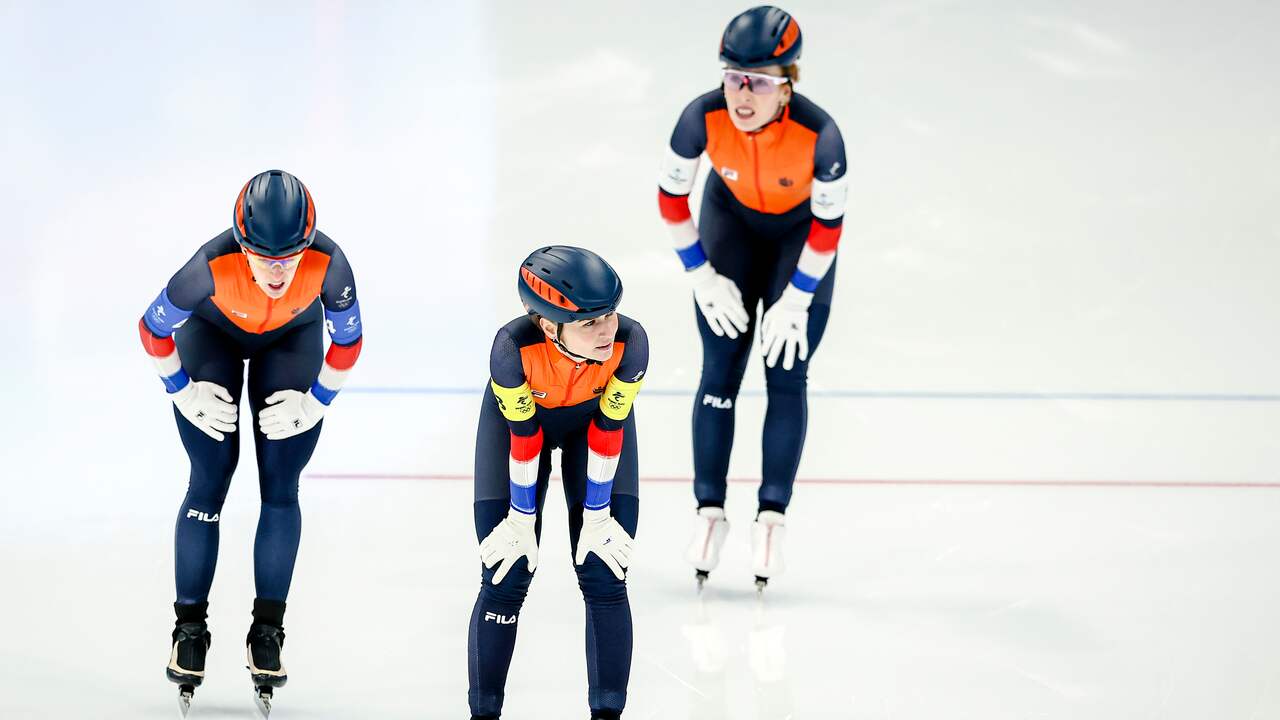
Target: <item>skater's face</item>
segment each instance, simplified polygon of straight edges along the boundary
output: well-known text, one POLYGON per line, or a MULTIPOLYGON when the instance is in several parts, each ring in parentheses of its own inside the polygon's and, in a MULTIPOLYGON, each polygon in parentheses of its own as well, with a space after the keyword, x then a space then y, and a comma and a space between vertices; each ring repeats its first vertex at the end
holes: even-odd
POLYGON ((286 257, 276 258, 258 255, 242 248, 255 281, 262 291, 270 298, 277 299, 283 296, 291 283, 302 260, 303 256, 301 252, 286 257))
MULTIPOLYGON (((606 362, 614 353, 614 342, 618 328, 618 315, 612 312, 606 315, 595 318, 564 324, 558 340, 573 354, 600 362, 606 362)), ((555 339, 557 330, 555 323, 543 318, 540 325, 548 337, 555 339)))
POLYGON ((730 118, 736 128, 744 132, 754 132, 773 120, 791 99, 791 85, 780 65, 771 65, 750 70, 728 67, 723 70, 723 89, 727 104, 730 118))

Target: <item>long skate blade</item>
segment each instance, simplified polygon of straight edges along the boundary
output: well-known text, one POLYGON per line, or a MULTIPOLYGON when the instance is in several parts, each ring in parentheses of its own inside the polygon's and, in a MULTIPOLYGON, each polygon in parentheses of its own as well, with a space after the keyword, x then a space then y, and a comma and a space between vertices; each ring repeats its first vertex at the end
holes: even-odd
POLYGON ((271 705, 273 698, 272 688, 268 687, 259 687, 255 688, 254 697, 255 704, 259 712, 265 720, 269 718, 271 711, 271 705))
POLYGON ((184 685, 179 688, 178 702, 179 718, 186 718, 189 712, 193 695, 194 687, 184 685))

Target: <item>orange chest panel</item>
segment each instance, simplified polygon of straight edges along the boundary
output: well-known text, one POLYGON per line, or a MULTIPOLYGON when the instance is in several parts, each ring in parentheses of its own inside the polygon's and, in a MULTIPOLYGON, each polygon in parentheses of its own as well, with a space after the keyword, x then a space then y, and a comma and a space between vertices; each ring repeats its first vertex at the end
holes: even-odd
POLYGON ((539 344, 521 347, 521 359, 526 378, 536 402, 540 407, 551 408, 575 405, 601 396, 604 392, 606 385, 620 364, 625 348, 625 343, 615 342, 613 355, 603 364, 576 363, 562 354, 548 339, 539 344))
POLYGON ((783 214, 810 198, 817 134, 785 116, 757 133, 744 133, 734 127, 727 110, 720 109, 706 114, 707 145, 706 150, 716 171, 739 202, 751 209, 772 214, 783 214))
POLYGON ((239 253, 222 255, 209 262, 214 282, 214 293, 211 299, 221 312, 236 325, 247 332, 261 334, 281 327, 305 310, 320 294, 330 257, 323 253, 307 250, 285 294, 279 299, 269 298, 255 282, 246 259, 239 253))

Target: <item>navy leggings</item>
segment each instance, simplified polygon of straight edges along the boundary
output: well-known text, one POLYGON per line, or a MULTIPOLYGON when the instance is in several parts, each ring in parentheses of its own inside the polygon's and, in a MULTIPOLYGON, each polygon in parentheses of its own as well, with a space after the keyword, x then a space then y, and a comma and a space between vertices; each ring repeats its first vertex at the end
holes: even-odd
MULTIPOLYGON (((758 342, 753 342, 757 325, 756 307, 761 301, 766 311, 777 301, 788 284, 806 240, 812 216, 807 203, 779 216, 754 211, 739 204, 715 172, 708 177, 699 220, 699 236, 713 268, 739 285, 750 318, 747 331, 734 339, 715 335, 695 305, 695 313, 703 348, 703 368, 693 410, 694 491, 699 506, 724 506, 730 453, 733 443, 737 397, 749 358, 760 353, 758 342)), ((768 404, 764 421, 762 482, 758 494, 758 509, 785 512, 790 501, 807 429, 807 362, 797 359, 791 370, 784 370, 781 359, 765 372, 768 404)), ((835 264, 817 286, 809 312, 808 328, 809 360, 814 356, 828 321, 835 274, 835 264)))
MULTIPOLYGON (((258 429, 257 414, 265 405, 264 398, 281 389, 309 390, 323 362, 323 326, 317 310, 315 320, 303 317, 273 333, 257 336, 221 326, 195 314, 174 335, 182 365, 193 381, 210 381, 225 387, 239 406, 248 361, 249 413, 241 407, 239 422, 253 437, 257 460, 261 506, 254 549, 255 586, 258 598, 286 601, 302 530, 298 497, 299 475, 314 451, 323 421, 307 432, 284 440, 267 440, 258 429)), ((175 539, 176 601, 184 604, 206 602, 214 575, 218 550, 220 515, 239 456, 240 431, 227 435, 222 442, 211 439, 173 408, 182 441, 191 462, 189 488, 178 515, 175 539)))
MULTIPOLYGON (((632 622, 625 580, 618 580, 599 557, 590 553, 582 566, 574 565, 586 610, 585 645, 590 709, 621 712, 625 705, 632 653, 632 622)), ((533 577, 522 557, 498 586, 491 582, 495 569, 481 568, 481 587, 470 619, 468 644, 469 702, 473 717, 499 717, 503 703, 505 686, 516 638, 520 611, 533 577)), ((551 470, 551 449, 559 446, 565 499, 569 512, 570 562, 578 544, 586 488, 587 426, 599 402, 593 400, 573 407, 536 410, 545 437, 539 464, 536 531, 540 539, 542 514, 551 470)), ((509 506, 509 430, 490 391, 486 392, 477 432, 474 511, 477 540, 481 541, 506 517, 509 506)), ((639 515, 637 443, 633 411, 624 423, 624 441, 611 495, 612 516, 634 539, 639 515)), ((539 554, 539 565, 553 560, 539 554)))

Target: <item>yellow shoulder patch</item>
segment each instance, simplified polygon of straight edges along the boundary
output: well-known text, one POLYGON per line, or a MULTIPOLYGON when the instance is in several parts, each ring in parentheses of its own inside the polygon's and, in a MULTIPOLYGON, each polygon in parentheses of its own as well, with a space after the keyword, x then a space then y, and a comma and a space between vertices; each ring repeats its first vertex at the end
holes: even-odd
POLYGON ((510 421, 517 422, 531 418, 534 414, 536 408, 529 384, 526 382, 515 388, 506 388, 491 380, 491 387, 498 403, 499 408, 505 418, 510 421))
POLYGON ((600 408, 605 416, 614 420, 620 421, 626 418, 639 391, 643 381, 627 382, 615 376, 610 379, 600 400, 600 408))

